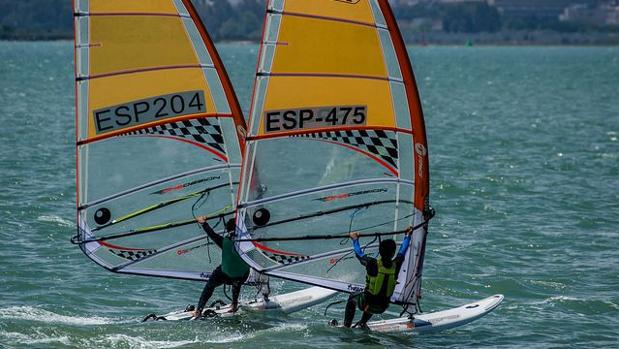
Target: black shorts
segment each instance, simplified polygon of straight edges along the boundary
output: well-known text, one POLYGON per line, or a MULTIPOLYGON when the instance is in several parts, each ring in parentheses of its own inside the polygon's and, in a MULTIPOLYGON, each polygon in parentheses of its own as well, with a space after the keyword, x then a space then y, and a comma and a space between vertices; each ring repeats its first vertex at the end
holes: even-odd
POLYGON ((218 266, 212 273, 209 278, 212 282, 216 284, 237 285, 241 285, 246 281, 249 276, 249 271, 241 277, 237 278, 232 278, 230 277, 222 271, 221 266, 218 266))
POLYGON ((387 310, 390 304, 389 299, 379 299, 369 294, 363 292, 356 296, 358 308, 362 311, 367 312, 373 314, 381 314, 387 310))

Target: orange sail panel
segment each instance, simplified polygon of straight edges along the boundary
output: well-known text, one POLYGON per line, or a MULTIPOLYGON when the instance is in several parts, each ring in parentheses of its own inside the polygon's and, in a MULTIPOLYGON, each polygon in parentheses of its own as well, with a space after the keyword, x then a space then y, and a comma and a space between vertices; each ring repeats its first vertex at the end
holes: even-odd
MULTIPOLYGON (((221 219, 231 218, 234 213, 246 125, 242 113, 228 77, 212 42, 189 0, 75 0, 76 91, 78 222, 78 233, 74 240, 93 261, 112 271, 135 274, 204 280, 213 268, 203 252, 209 249, 210 243, 195 222, 196 215, 210 215, 214 226, 221 219)), ((216 248, 210 261, 219 262, 216 248)))
MULTIPOLYGON (((267 6, 267 15, 259 59, 251 111, 237 222, 244 229, 245 237, 239 246, 245 260, 258 270, 271 275, 353 293, 363 288, 364 268, 358 264, 350 248, 326 237, 345 235, 353 229, 368 234, 380 231, 400 231, 411 225, 422 223, 427 218, 429 189, 428 154, 422 110, 408 55, 387 0, 269 0, 267 6), (266 248, 304 257, 297 259, 273 259, 266 248), (259 176, 261 187, 249 185, 259 176)), ((422 226, 416 231, 399 278, 399 283, 392 301, 415 305, 419 294, 426 228, 422 226)), ((368 254, 376 252, 377 238, 361 238, 368 254)), ((394 237, 402 241, 401 234, 394 237)))

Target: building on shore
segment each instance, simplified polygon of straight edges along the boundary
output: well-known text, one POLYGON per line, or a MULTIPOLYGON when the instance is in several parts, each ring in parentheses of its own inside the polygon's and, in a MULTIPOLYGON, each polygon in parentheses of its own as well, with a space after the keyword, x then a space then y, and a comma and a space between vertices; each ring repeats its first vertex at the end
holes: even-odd
POLYGON ((557 20, 562 13, 564 12, 565 8, 575 4, 586 5, 592 5, 596 3, 596 0, 487 0, 488 4, 497 8, 502 17, 506 19, 524 19, 533 18, 551 20, 557 20))
POLYGON ((559 17, 560 21, 567 22, 598 26, 619 26, 619 4, 613 1, 613 2, 604 3, 597 6, 589 6, 581 4, 568 6, 559 17))

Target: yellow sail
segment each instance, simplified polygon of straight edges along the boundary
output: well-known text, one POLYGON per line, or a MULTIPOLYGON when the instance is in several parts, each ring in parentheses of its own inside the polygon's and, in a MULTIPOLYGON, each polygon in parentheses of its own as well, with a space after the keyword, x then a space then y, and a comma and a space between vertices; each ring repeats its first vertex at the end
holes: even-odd
MULTIPOLYGON (((267 13, 252 104, 237 223, 244 227, 245 237, 239 248, 244 259, 254 268, 267 274, 347 292, 356 292, 363 288, 364 269, 360 267, 348 248, 338 243, 352 229, 368 235, 378 232, 397 232, 427 220, 429 183, 428 155, 422 110, 408 54, 387 0, 269 0, 267 6, 267 13), (271 220, 267 223, 253 213, 256 208, 271 220), (288 177, 277 176, 278 171, 289 171, 297 175, 288 177), (250 185, 259 177, 261 187, 250 185)), ((419 295, 426 227, 417 228, 392 301, 414 305, 419 295)), ((377 239, 372 236, 361 240, 367 247, 366 253, 375 252, 377 239)))
POLYGON ((218 218, 233 217, 245 134, 244 119, 228 77, 213 44, 190 1, 184 0, 75 0, 76 91, 78 219, 79 230, 74 240, 92 260, 110 270, 126 273, 204 280, 213 268, 199 251, 209 247, 200 228, 195 223, 195 215, 206 214, 218 218))

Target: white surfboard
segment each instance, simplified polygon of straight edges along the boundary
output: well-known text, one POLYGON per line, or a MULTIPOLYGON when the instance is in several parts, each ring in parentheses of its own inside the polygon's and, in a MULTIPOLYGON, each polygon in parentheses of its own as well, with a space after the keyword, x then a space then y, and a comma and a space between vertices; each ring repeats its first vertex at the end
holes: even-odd
MULTIPOLYGON (((262 299, 240 302, 239 309, 236 313, 232 313, 231 305, 227 304, 221 304, 210 307, 203 310, 203 318, 216 317, 225 317, 252 311, 279 311, 285 313, 293 313, 323 302, 337 294, 338 292, 319 287, 311 287, 302 290, 270 297, 268 301, 262 299)), ((159 316, 154 314, 150 314, 143 319, 143 322, 161 320, 175 321, 184 320, 189 320, 193 318, 193 309, 190 305, 185 310, 173 312, 159 316)))
POLYGON ((489 313, 501 304, 505 296, 499 294, 475 302, 463 305, 459 307, 437 312, 416 315, 414 319, 404 318, 400 318, 368 322, 367 325, 371 331, 382 332, 402 332, 423 333, 436 332, 461 326, 467 324, 480 318, 489 313))

